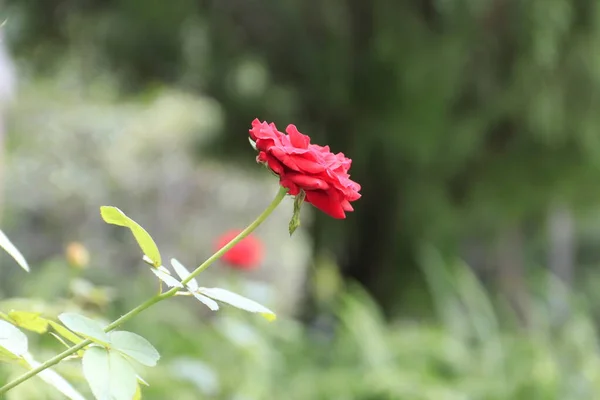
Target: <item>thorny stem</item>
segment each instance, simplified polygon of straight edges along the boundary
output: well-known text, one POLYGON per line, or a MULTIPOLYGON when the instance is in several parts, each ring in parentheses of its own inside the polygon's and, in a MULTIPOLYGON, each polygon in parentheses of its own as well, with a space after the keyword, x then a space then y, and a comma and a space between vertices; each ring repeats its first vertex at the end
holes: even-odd
MULTIPOLYGON (((197 268, 185 279, 181 282, 184 286, 213 263, 221 257, 236 244, 247 236, 257 228, 275 209, 281 202, 287 193, 287 189, 280 187, 280 189, 271 203, 249 226, 227 244, 215 253, 197 268)), ((89 345, 93 343, 93 341, 86 339, 64 351, 10 382, 0 388, 0 397, 10 390, 70 356, 89 345)), ((110 324, 104 330, 107 332, 111 331, 157 303, 168 298, 172 297, 177 294, 179 288, 175 287, 163 293, 158 294, 139 305, 110 324)))

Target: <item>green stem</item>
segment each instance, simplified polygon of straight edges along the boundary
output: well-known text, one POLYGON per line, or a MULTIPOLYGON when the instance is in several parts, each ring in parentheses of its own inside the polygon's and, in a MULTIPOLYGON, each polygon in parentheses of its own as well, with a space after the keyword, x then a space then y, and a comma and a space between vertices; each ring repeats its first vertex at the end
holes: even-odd
POLYGON ((183 286, 189 282, 213 263, 222 256, 236 244, 247 236, 252 232, 271 214, 284 198, 288 189, 280 187, 280 189, 270 205, 245 229, 227 244, 210 257, 190 274, 187 278, 182 281, 183 286))
MULTIPOLYGON (((186 284, 207 268, 241 240, 247 236, 259 226, 275 209, 281 202, 287 193, 287 189, 281 187, 276 196, 268 207, 245 229, 225 246, 215 253, 191 273, 189 277, 182 281, 182 284, 186 284)), ((91 340, 87 339, 71 347, 10 382, 0 388, 0 397, 11 389, 17 386, 50 367, 57 364, 64 359, 93 343, 91 340)), ((179 288, 175 287, 161 294, 154 296, 122 316, 107 326, 104 330, 108 332, 128 321, 143 311, 161 301, 174 296, 178 292, 179 288)))
MULTIPOLYGON (((0 395, 2 395, 8 391, 50 367, 58 363, 67 357, 77 352, 87 346, 93 343, 90 339, 86 339, 43 363, 0 388, 0 395)), ((109 325, 105 329, 106 332, 110 331, 127 321, 146 309, 160 301, 173 295, 168 292, 155 296, 138 306, 109 325)))

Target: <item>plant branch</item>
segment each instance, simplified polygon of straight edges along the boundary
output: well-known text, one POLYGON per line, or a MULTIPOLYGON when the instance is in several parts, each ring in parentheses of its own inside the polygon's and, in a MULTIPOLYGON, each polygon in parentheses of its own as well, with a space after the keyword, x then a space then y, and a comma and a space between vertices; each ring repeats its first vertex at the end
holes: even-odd
MULTIPOLYGON (((287 193, 287 189, 280 187, 280 189, 270 205, 245 229, 240 234, 234 238, 226 245, 215 253, 191 273, 191 275, 181 282, 184 286, 195 277, 207 268, 241 240, 247 236, 257 228, 275 209, 281 202, 287 193)), ((87 346, 93 343, 93 341, 86 339, 64 351, 10 382, 0 388, 0 397, 10 390, 40 373, 50 367, 56 364, 87 346)), ((110 324, 103 329, 107 332, 111 331, 157 303, 168 298, 172 297, 177 294, 179 288, 175 287, 163 293, 158 294, 139 305, 110 324)))
POLYGON ((247 236, 257 228, 275 209, 281 202, 289 190, 281 186, 276 196, 271 203, 253 222, 226 245, 216 252, 197 268, 185 279, 181 282, 184 286, 218 259, 221 257, 236 244, 247 236))

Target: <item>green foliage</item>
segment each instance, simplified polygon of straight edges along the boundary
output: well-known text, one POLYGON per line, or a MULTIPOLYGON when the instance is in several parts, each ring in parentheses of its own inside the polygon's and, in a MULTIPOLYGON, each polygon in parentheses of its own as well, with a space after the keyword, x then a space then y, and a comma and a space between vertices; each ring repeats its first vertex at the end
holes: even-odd
MULTIPOLYGON (((482 291, 482 297, 475 296, 473 290, 480 290, 457 267, 454 273, 449 271, 443 294, 460 297, 472 305, 461 313, 454 313, 448 306, 439 309, 443 322, 407 322, 385 323, 373 301, 358 289, 341 295, 335 309, 339 324, 312 329, 282 318, 277 330, 269 329, 243 318, 220 317, 209 325, 186 319, 186 315, 163 318, 164 330, 155 334, 153 341, 162 346, 179 346, 179 359, 172 351, 150 378, 152 385, 143 392, 146 399, 157 399, 172 396, 182 399, 191 399, 203 396, 213 399, 226 399, 241 396, 257 399, 399 399, 457 399, 540 400, 596 398, 599 394, 600 360, 596 352, 595 333, 588 315, 577 311, 565 322, 559 326, 538 325, 527 331, 493 323, 505 319, 500 311, 486 310, 486 305, 495 303, 482 291), (486 303, 480 307, 476 305, 482 301, 486 303), (471 286, 471 291, 461 292, 471 286), (175 389, 173 382, 180 383, 175 389)), ((549 312, 542 305, 537 314, 541 319, 549 312)))
POLYGON ((97 400, 132 400, 137 390, 137 375, 132 365, 119 352, 109 349, 93 346, 86 350, 82 360, 83 368, 83 373, 94 395, 97 400))
MULTIPOLYGON (((155 243, 149 234, 138 224, 115 207, 102 206, 101 209, 101 215, 105 222, 130 228, 143 251, 146 259, 157 269, 152 271, 159 279, 170 287, 183 287, 183 284, 171 276, 169 271, 162 266, 160 253, 155 243)), ((274 320, 276 316, 274 312, 256 302, 239 295, 223 289, 217 288, 206 288, 200 287, 195 279, 191 279, 186 285, 187 291, 201 302, 214 311, 218 309, 218 304, 213 301, 217 300, 252 313, 257 313, 270 321, 274 320)), ((179 262, 175 259, 171 259, 171 264, 175 271, 182 281, 187 280, 191 273, 179 262)), ((71 329, 77 332, 83 333, 72 328, 71 329)), ((100 340, 97 336, 95 340, 100 340)), ((88 338, 94 338, 92 335, 88 338)))
MULTIPOLYGON (((192 295, 214 312, 220 308, 214 300, 220 301, 246 311, 259 314, 269 321, 276 320, 276 314, 264 306, 252 300, 246 298, 240 295, 221 288, 207 288, 199 286, 197 280, 194 278, 185 284, 188 292, 179 292, 180 295, 192 295)), ((169 271, 165 268, 160 268, 153 271, 160 280, 171 287, 179 287, 183 288, 183 284, 171 276, 169 271)), ((171 264, 176 273, 182 281, 187 280, 191 273, 176 259, 171 259, 171 264)))
MULTIPOLYGON (((438 306, 440 321, 404 322, 386 323, 372 299, 361 290, 354 287, 332 295, 336 320, 317 327, 303 326, 287 318, 280 318, 277 328, 241 314, 219 313, 212 319, 196 318, 196 307, 180 307, 151 311, 132 320, 132 328, 147 333, 148 338, 166 354, 157 366, 147 371, 147 378, 151 385, 140 390, 133 362, 153 366, 158 356, 152 345, 133 333, 110 332, 108 348, 95 346, 87 350, 84 357, 85 377, 96 396, 107 396, 107 388, 128 394, 141 390, 144 399, 176 398, 184 400, 200 398, 223 400, 239 397, 264 400, 285 398, 290 400, 319 399, 452 399, 474 398, 505 400, 542 400, 596 398, 600 393, 600 359, 597 354, 596 333, 590 315, 573 306, 571 316, 559 323, 543 323, 552 315, 544 297, 538 297, 535 310, 537 323, 525 332, 506 322, 510 320, 462 263, 448 264, 434 251, 428 250, 422 259, 427 262, 430 287, 438 306), (117 377, 126 376, 126 382, 116 381, 117 377)), ((86 395, 80 384, 81 370, 69 369, 69 363, 60 363, 58 371, 86 395)), ((9 400, 48 400, 46 393, 17 391, 9 400)), ((29 314, 23 314, 20 320, 29 321, 29 314)))
POLYGON ((139 379, 131 360, 150 367, 155 366, 160 357, 158 351, 144 338, 131 332, 123 331, 114 331, 107 334, 102 325, 91 319, 75 313, 63 313, 59 317, 62 323, 70 329, 100 345, 92 345, 85 350, 82 355, 83 374, 88 382, 93 393, 97 400, 130 400, 134 398, 135 393, 139 391, 138 384, 139 379))
MULTIPOLYGON (((123 331, 111 331, 115 327, 162 300, 169 298, 177 294, 192 295, 213 310, 217 310, 218 306, 213 298, 250 312, 258 313, 269 320, 275 319, 275 314, 265 307, 244 297, 223 289, 200 287, 191 273, 175 259, 171 260, 172 267, 180 278, 181 282, 172 277, 169 270, 162 266, 159 250, 151 237, 141 226, 114 207, 101 207, 101 215, 105 222, 130 228, 144 254, 144 259, 154 266, 153 271, 160 281, 166 283, 174 288, 163 293, 160 286, 160 293, 129 312, 109 326, 105 326, 92 319, 77 313, 67 312, 60 314, 58 318, 66 328, 42 317, 41 313, 12 311, 7 314, 0 313, 0 317, 13 323, 0 321, 0 349, 12 361, 17 361, 33 370, 0 387, 0 394, 4 394, 38 375, 70 398, 77 399, 81 396, 59 375, 47 368, 71 357, 81 357, 84 375, 90 386, 92 392, 97 400, 122 400, 137 399, 142 396, 138 381, 144 382, 135 371, 133 362, 146 366, 156 366, 160 356, 157 350, 144 338, 134 333, 123 331), (27 352, 27 337, 18 329, 12 323, 40 334, 46 333, 51 325, 58 334, 50 332, 69 349, 43 364, 38 363, 27 352), (77 346, 69 347, 65 340, 76 342, 77 346), (76 334, 86 338, 87 342, 82 342, 76 334), (186 290, 178 292, 179 287, 186 290)), ((209 258, 196 272, 200 272, 217 258, 209 258)), ((272 204, 262 216, 268 216, 279 202, 272 204)), ((281 200, 285 193, 281 191, 276 199, 281 200)))
MULTIPOLYGON (((198 300, 203 304, 207 306, 211 310, 216 312, 219 308, 218 304, 213 300, 205 296, 199 292, 199 286, 196 279, 192 278, 186 285, 187 290, 198 300)), ((182 281, 189 279, 190 273, 180 262, 175 259, 171 259, 171 264, 176 273, 182 281)), ((165 282, 169 285, 168 278, 175 279, 168 275, 163 277, 159 276, 160 279, 165 282)), ((183 287, 183 283, 174 280, 173 286, 183 287)))
POLYGON ((29 272, 29 266, 25 258, 4 233, 0 229, 0 247, 6 251, 17 263, 18 265, 26 271, 29 272))
POLYGON ((84 340, 70 331, 59 324, 53 321, 49 321, 50 326, 63 338, 69 341, 74 344, 78 344, 84 340))
POLYGON ((223 134, 210 149, 199 135, 200 148, 211 155, 240 154, 249 162, 247 145, 238 138, 255 115, 282 123, 294 122, 318 142, 353 155, 353 177, 364 185, 364 197, 344 229, 319 216, 313 227, 318 249, 335 249, 348 258, 343 270, 368 285, 382 300, 412 290, 418 247, 428 241, 456 253, 461 239, 489 230, 483 241, 491 243, 507 221, 525 219, 541 226, 540 211, 557 199, 575 207, 596 207, 599 150, 600 60, 595 51, 600 42, 598 5, 595 0, 468 1, 320 1, 313 0, 265 1, 258 5, 225 0, 216 8, 212 2, 177 1, 177 8, 167 3, 91 0, 80 2, 7 0, 7 36, 16 53, 44 70, 51 69, 57 59, 73 57, 71 51, 82 53, 84 75, 114 73, 123 91, 160 83, 175 84, 214 98, 227 120, 210 128, 223 134), (361 248, 376 249, 375 254, 353 255, 361 248), (399 290, 388 282, 406 282, 407 290, 399 290), (395 275, 389 279, 370 278, 366 275, 395 275), (360 273, 364 269, 378 269, 378 274, 360 273), (382 223, 375 217, 379 214, 390 216, 382 223))
MULTIPOLYGON (((69 399, 72 400, 85 400, 85 398, 68 382, 60 375, 52 369, 46 369, 38 374, 38 377, 48 384, 52 386, 69 399)), ((29 355, 26 356, 26 361, 30 369, 38 367, 40 363, 33 359, 33 357, 29 355)))
MULTIPOLYGON (((45 334, 50 326, 56 332, 49 332, 53 336, 67 347, 71 347, 64 341, 67 340, 74 344, 79 343, 84 340, 58 323, 54 321, 45 318, 41 316, 41 313, 33 312, 11 310, 7 315, 0 312, 0 317, 16 326, 39 334, 45 334)), ((79 352, 79 356, 83 353, 79 352)))
POLYGON ((13 325, 5 321, 0 321, 0 355, 5 356, 2 358, 7 358, 10 360, 19 360, 28 350, 28 341, 26 335, 13 325))
POLYGON ((49 321, 41 317, 41 313, 19 311, 11 310, 8 314, 6 319, 13 323, 17 326, 40 334, 45 333, 48 329, 49 321))
POLYGON ((155 366, 160 357, 158 352, 147 340, 140 336, 131 332, 123 331, 114 331, 109 333, 111 349, 112 348, 131 358, 143 365, 151 367, 155 366))
POLYGON ((275 313, 267 308, 256 302, 246 298, 240 295, 221 288, 199 288, 198 292, 208 297, 246 311, 260 314, 269 321, 272 321, 276 319, 275 313))
MULTIPOLYGON (((154 80, 175 82, 213 96, 219 104, 207 114, 227 113, 227 122, 207 129, 222 132, 222 143, 211 155, 246 147, 238 135, 247 128, 248 116, 262 115, 281 122, 293 120, 320 143, 353 154, 355 179, 364 184, 365 196, 344 228, 319 218, 314 225, 316 248, 337 249, 347 260, 342 270, 367 284, 383 300, 414 288, 410 276, 420 243, 431 241, 452 251, 461 238, 489 230, 491 239, 508 221, 526 219, 540 225, 540 211, 556 198, 582 208, 594 205, 598 181, 600 60, 595 50, 600 42, 597 1, 585 0, 393 2, 289 0, 256 3, 208 2, 150 2, 92 0, 84 2, 8 0, 8 36, 20 54, 48 69, 68 49, 85 49, 70 62, 83 64, 78 79, 114 68, 126 89, 154 80)), ((207 321, 183 307, 148 316, 137 326, 170 354, 152 374, 153 385, 143 393, 150 398, 272 399, 566 399, 600 399, 600 377, 595 330, 590 316, 575 308, 566 321, 556 324, 541 297, 534 306, 535 321, 545 321, 524 332, 503 325, 497 306, 461 262, 448 268, 436 253, 424 254, 426 275, 441 321, 386 324, 371 300, 359 291, 344 295, 335 306, 340 323, 312 330, 283 319, 276 332, 264 330, 256 323, 217 314, 207 321), (171 360, 176 353, 188 359, 171 360)), ((55 102, 55 93, 22 108, 18 133, 55 129, 40 140, 28 137, 33 144, 28 164, 39 166, 50 148, 61 149, 54 155, 72 170, 60 166, 50 181, 45 172, 39 182, 13 177, 36 193, 39 185, 65 185, 91 205, 116 189, 88 183, 103 181, 73 174, 101 159, 112 172, 106 180, 122 182, 156 180, 165 165, 175 164, 181 154, 164 150, 174 130, 162 121, 195 114, 197 104, 182 96, 148 104, 82 105, 80 90, 64 90, 64 81, 58 91, 69 92, 71 104, 55 102), (65 155, 62 145, 77 141, 77 146, 96 151, 65 155), (128 166, 146 159, 149 170, 135 173, 128 166), (135 124, 122 115, 137 110, 135 124), (174 158, 158 162, 159 154, 175 154, 174 158), (56 124, 52 111, 68 124, 56 124)), ((109 219, 131 230, 159 280, 217 310, 214 299, 262 313, 262 307, 224 290, 201 288, 195 279, 184 285, 162 265, 157 247, 146 231, 123 214, 113 213, 109 219)), ((52 327, 58 337, 79 344, 81 338, 54 322, 20 312, 6 314, 9 325, 39 333, 52 327)), ((16 196, 32 203, 28 207, 57 218, 78 207, 63 207, 63 193, 55 196, 16 196)), ((120 352, 95 348, 86 350, 104 366, 113 356, 126 371, 129 359, 120 352)), ((87 379, 103 395, 114 371, 106 371, 101 380, 87 379)), ((114 102, 113 87, 100 80, 94 88, 114 102)), ((190 275, 181 264, 170 262, 181 281, 190 275)), ((149 190, 129 200, 143 207, 149 190)), ((15 393, 15 399, 38 399, 49 394, 37 392, 30 397, 15 393)), ((137 341, 133 347, 150 357, 151 350, 137 341)), ((193 172, 181 180, 191 186, 193 172)), ((191 249, 203 241, 188 239, 191 249)), ((127 396, 134 382, 128 374, 127 396)), ((188 233, 201 224, 189 224, 188 233)))
POLYGON ((101 324, 87 317, 74 313, 64 313, 59 316, 59 320, 69 329, 97 343, 104 345, 110 343, 110 339, 108 335, 104 330, 104 326, 101 324))
POLYGON ((116 207, 102 206, 101 209, 101 215, 106 223, 112 224, 129 228, 138 243, 144 254, 151 262, 154 267, 158 267, 162 265, 161 255, 156 244, 150 235, 146 230, 116 207))
MULTIPOLYGON (((48 327, 48 321, 40 317, 37 313, 32 313, 11 311, 8 316, 0 313, 0 316, 7 321, 0 320, 0 363, 7 363, 29 369, 37 368, 40 365, 28 351, 29 343, 27 336, 15 326, 24 328, 40 334, 45 333, 48 327)), ((75 389, 60 375, 51 369, 47 369, 38 374, 39 378, 56 389, 68 398, 72 400, 84 400, 80 393, 75 389)))

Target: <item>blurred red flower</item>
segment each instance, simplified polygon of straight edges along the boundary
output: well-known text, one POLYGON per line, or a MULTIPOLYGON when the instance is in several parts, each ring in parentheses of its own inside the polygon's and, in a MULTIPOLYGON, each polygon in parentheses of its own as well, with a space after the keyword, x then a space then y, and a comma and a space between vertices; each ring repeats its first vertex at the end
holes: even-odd
POLYGON ((335 218, 342 219, 346 217, 345 212, 354 210, 350 202, 358 200, 361 196, 359 192, 361 188, 359 184, 350 179, 349 171, 352 161, 342 153, 333 154, 328 146, 311 145, 309 136, 300 133, 295 125, 289 125, 286 129, 287 134, 280 132, 273 123, 261 122, 255 119, 250 130, 250 136, 259 152, 257 161, 265 164, 280 177, 280 185, 289 189, 289 195, 297 196, 302 189, 306 195, 306 201, 322 211, 335 218))
MULTIPOLYGON (((233 268, 245 270, 251 270, 257 268, 263 260, 264 256, 263 244, 259 239, 252 235, 248 235, 234 246, 222 256, 221 260, 233 268)), ((241 230, 230 230, 218 237, 215 246, 215 251, 219 250, 229 243, 233 239, 243 231, 241 230)))

